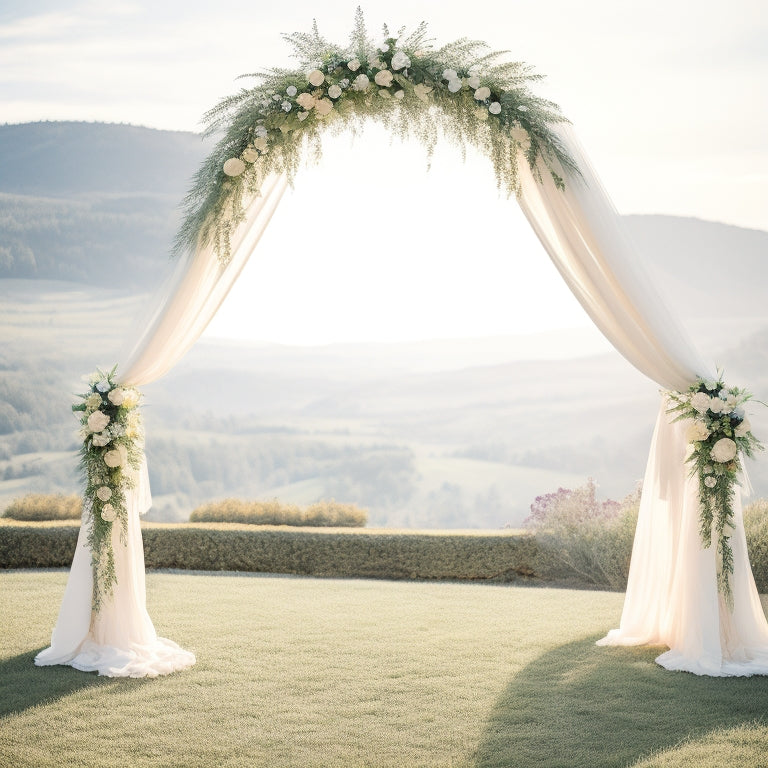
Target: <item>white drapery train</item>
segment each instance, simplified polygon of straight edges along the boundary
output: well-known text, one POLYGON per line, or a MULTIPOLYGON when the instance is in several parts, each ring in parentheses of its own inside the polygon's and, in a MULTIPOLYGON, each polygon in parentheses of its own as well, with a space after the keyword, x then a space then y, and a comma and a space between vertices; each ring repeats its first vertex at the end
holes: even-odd
MULTIPOLYGON (((735 508, 733 614, 723 604, 718 593, 714 548, 702 549, 698 533, 698 487, 688 477, 683 426, 670 422, 662 402, 650 451, 621 626, 602 640, 601 644, 665 644, 671 648, 656 660, 666 668, 716 676, 768 674, 768 626, 757 594, 748 559, 739 498, 735 508)), ((569 127, 560 129, 561 139, 580 170, 580 176, 564 171, 565 190, 558 189, 545 168, 537 179, 521 157, 521 208, 566 282, 601 331, 630 363, 665 388, 684 391, 700 376, 715 373, 699 357, 669 310, 663 305, 640 268, 638 257, 624 233, 618 216, 569 127)), ((66 664, 107 675, 161 675, 194 664, 194 655, 157 636, 145 606, 143 551, 138 516, 150 506, 149 486, 144 466, 128 499, 129 523, 127 547, 114 540, 118 584, 112 602, 97 615, 91 612, 90 554, 82 531, 50 648, 37 655, 36 664, 66 664)), ((169 286, 160 292, 157 309, 119 378, 125 384, 140 386, 159 378, 172 368, 205 329, 256 246, 286 187, 285 178, 274 178, 247 209, 245 219, 232 236, 232 260, 224 267, 209 246, 181 260, 169 286)))

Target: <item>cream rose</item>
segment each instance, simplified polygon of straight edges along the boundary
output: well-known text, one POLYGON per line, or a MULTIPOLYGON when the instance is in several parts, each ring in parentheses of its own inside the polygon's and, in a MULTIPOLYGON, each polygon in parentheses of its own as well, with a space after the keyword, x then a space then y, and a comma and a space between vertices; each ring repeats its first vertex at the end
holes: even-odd
POLYGON ((104 502, 108 502, 112 495, 112 490, 107 486, 102 486, 97 489, 96 494, 98 499, 104 502))
POLYGON ((117 516, 115 508, 110 504, 105 504, 102 509, 101 514, 102 519, 107 522, 114 522, 117 516))
POLYGON ((223 171, 227 176, 234 177, 242 174, 246 167, 244 162, 239 158, 232 157, 228 159, 223 165, 223 171))
POLYGON ((694 420, 687 429, 686 436, 687 442, 690 443, 706 440, 710 436, 710 432, 702 421, 698 420, 694 420))
POLYGON ((91 432, 100 432, 108 426, 111 418, 100 410, 96 410, 88 416, 87 424, 91 432))
POLYGON ((296 101, 303 109, 308 110, 315 106, 316 101, 315 97, 308 93, 302 93, 297 97, 296 101))
POLYGON ((475 90, 474 97, 477 101, 482 101, 489 98, 491 95, 490 87, 489 89, 487 86, 483 86, 475 90))
POLYGON ((426 103, 428 95, 433 90, 432 87, 427 86, 423 83, 418 83, 414 88, 414 92, 417 97, 426 103))
POLYGON ((713 445, 710 455, 712 459, 719 463, 725 463, 729 462, 735 458, 737 453, 737 445, 731 438, 722 438, 713 445))
POLYGON ((315 110, 318 115, 323 116, 328 115, 333 109, 333 103, 328 99, 324 98, 317 101, 315 105, 315 110))
POLYGON ((365 91, 369 87, 370 81, 366 74, 359 74, 353 82, 353 88, 358 91, 365 91))
POLYGON ((123 388, 115 388, 108 393, 108 398, 113 405, 118 406, 122 405, 125 398, 125 394, 123 388))
POLYGON ((393 78, 392 73, 388 70, 382 70, 377 72, 374 78, 375 83, 381 87, 387 87, 392 84, 393 78))
POLYGON ((127 451, 124 446, 118 446, 118 448, 108 451, 104 456, 104 461, 107 466, 111 468, 116 468, 124 466, 127 461, 127 451))
POLYGON ((355 58, 348 62, 347 66, 350 71, 354 72, 358 70, 361 66, 361 62, 356 58, 355 58))
POLYGON ((321 86, 325 79, 325 75, 319 70, 315 69, 308 74, 308 81, 314 86, 316 87, 321 86))
POLYGON ((328 88, 328 94, 330 98, 336 99, 340 97, 342 93, 342 90, 340 86, 335 84, 328 88))
POLYGON ((745 418, 734 430, 734 435, 737 437, 745 437, 751 430, 751 424, 748 419, 745 418))
POLYGON ((492 102, 489 106, 489 113, 496 115, 500 114, 501 110, 501 104, 498 102, 492 102))
POLYGON ((103 447, 108 446, 112 439, 108 433, 103 432, 97 433, 92 433, 92 444, 96 447, 103 447))

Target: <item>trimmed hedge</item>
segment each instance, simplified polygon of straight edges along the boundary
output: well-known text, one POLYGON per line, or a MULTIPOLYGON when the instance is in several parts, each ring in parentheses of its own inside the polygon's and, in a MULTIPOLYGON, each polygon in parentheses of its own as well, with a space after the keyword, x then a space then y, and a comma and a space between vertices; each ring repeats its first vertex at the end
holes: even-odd
MULTIPOLYGON (((361 577, 395 579, 472 580, 510 581, 534 575, 535 541, 530 535, 518 533, 450 533, 347 531, 328 529, 310 531, 281 528, 248 528, 219 525, 157 525, 145 526, 142 530, 146 568, 168 568, 190 570, 215 570, 278 573, 336 577, 361 577)), ((0 568, 57 567, 70 565, 74 553, 78 530, 76 526, 0 524, 0 568)))

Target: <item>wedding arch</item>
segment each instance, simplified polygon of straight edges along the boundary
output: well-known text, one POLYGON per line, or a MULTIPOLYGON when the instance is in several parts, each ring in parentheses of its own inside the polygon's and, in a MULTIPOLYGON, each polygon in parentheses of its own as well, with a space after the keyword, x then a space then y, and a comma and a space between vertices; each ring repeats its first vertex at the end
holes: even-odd
POLYGON ((642 271, 640 261, 594 171, 557 106, 534 95, 529 86, 540 77, 522 63, 505 63, 481 43, 463 40, 435 49, 422 25, 410 35, 385 31, 377 43, 369 38, 359 9, 349 45, 337 47, 317 31, 286 36, 301 64, 296 70, 276 69, 258 73, 259 83, 225 99, 205 116, 209 131, 220 138, 194 180, 175 247, 179 262, 128 358, 110 372, 97 371, 76 409, 81 415, 83 441, 82 464, 86 480, 83 520, 70 575, 50 647, 36 656, 37 665, 65 664, 111 676, 152 676, 182 669, 196 662, 193 654, 157 635, 146 609, 143 554, 139 518, 151 505, 139 410, 139 387, 163 376, 179 361, 209 323, 246 263, 306 155, 320 152, 323 132, 353 127, 365 118, 380 121, 401 137, 417 136, 430 153, 440 138, 476 147, 492 162, 499 189, 514 197, 565 281, 597 326, 627 360, 664 388, 646 471, 621 627, 608 633, 602 644, 665 644, 671 649, 656 659, 663 667, 714 676, 768 674, 768 629, 749 564, 741 510, 742 456, 758 448, 743 407, 749 393, 725 386, 719 374, 699 356, 642 271))

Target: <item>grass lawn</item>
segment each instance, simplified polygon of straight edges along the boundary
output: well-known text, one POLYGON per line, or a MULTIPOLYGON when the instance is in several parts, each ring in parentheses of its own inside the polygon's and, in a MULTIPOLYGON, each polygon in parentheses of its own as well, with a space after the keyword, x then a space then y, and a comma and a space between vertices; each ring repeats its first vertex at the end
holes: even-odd
POLYGON ((588 767, 615 766, 766 766, 768 750, 768 678, 714 679, 664 671, 653 662, 660 648, 596 648, 594 641, 619 621, 623 594, 509 586, 205 574, 149 573, 147 601, 158 632, 197 653, 198 665, 181 673, 152 680, 113 680, 63 667, 35 668, 31 659, 47 644, 66 581, 66 572, 0 572, 0 767, 176 766, 210 768, 237 766, 369 766, 588 767))

